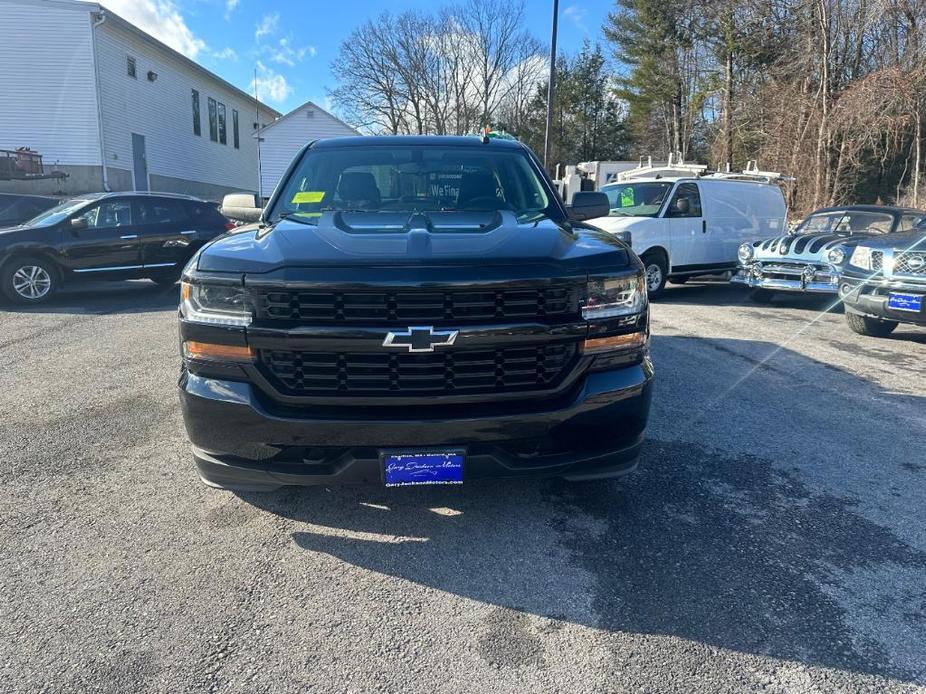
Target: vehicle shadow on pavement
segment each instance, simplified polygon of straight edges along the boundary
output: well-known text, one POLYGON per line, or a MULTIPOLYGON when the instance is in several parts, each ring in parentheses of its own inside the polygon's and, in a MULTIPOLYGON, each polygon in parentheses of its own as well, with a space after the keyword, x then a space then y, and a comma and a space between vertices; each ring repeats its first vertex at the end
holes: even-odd
POLYGON ((180 299, 180 287, 179 283, 169 287, 160 286, 147 280, 125 280, 127 281, 96 282, 66 287, 43 303, 36 306, 25 306, 11 303, 0 297, 0 313, 39 314, 81 314, 144 313, 155 312, 176 308, 180 299))
MULTIPOLYGON (((859 511, 857 498, 829 494, 822 485, 810 485, 799 452, 793 463, 783 449, 778 456, 764 447, 758 432, 742 432, 751 443, 743 452, 694 442, 714 441, 707 419, 691 437, 666 436, 673 428, 659 424, 644 449, 640 471, 619 481, 575 485, 556 480, 468 483, 462 487, 395 489, 369 488, 285 489, 273 494, 238 494, 248 504, 307 525, 292 536, 296 545, 309 553, 322 553, 359 568, 502 608, 491 617, 517 626, 520 613, 614 632, 671 636, 733 651, 848 672, 926 684, 926 553, 899 538, 890 527, 891 503, 897 510, 922 501, 926 467, 908 459, 876 461, 894 483, 878 490, 888 518, 880 525, 859 511)), ((766 389, 794 387, 794 374, 761 369, 748 392, 760 400, 737 402, 737 393, 728 393, 716 426, 728 429, 738 406, 758 409, 736 426, 764 428, 781 415, 780 404, 766 389)), ((672 408, 707 409, 706 399, 722 392, 724 375, 717 375, 714 393, 692 396, 702 368, 685 357, 659 375, 668 384, 656 395, 668 404, 653 413, 658 420, 680 417, 672 408)), ((801 421, 797 411, 786 427, 806 427, 825 453, 817 461, 809 451, 811 465, 845 466, 867 452, 833 447, 845 433, 819 434, 813 428, 832 426, 827 414, 816 421, 801 421)), ((786 358, 822 372, 833 388, 872 392, 877 386, 792 352, 786 358)), ((656 356, 698 344, 707 368, 719 358, 697 338, 655 337, 656 356)), ((890 394, 899 405, 926 409, 926 397, 890 394)), ((856 424, 859 437, 884 428, 875 419, 856 424)), ((743 359, 743 370, 756 369, 751 360, 743 359)), ((844 417, 835 405, 831 416, 844 417)))
POLYGON ((751 289, 720 281, 705 281, 691 280, 683 286, 668 285, 657 303, 662 304, 687 305, 732 305, 746 307, 752 306, 758 311, 770 312, 777 308, 784 308, 817 312, 827 311, 839 314, 843 312, 843 306, 837 299, 836 295, 804 294, 793 292, 779 292, 774 295, 770 303, 759 303, 750 299, 751 289))

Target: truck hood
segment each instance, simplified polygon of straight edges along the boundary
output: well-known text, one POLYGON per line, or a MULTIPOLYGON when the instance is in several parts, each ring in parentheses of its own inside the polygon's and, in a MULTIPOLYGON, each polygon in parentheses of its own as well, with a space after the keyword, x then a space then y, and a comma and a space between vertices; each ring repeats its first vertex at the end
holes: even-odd
POLYGON ((876 249, 885 250, 891 249, 902 250, 926 250, 926 230, 917 230, 913 231, 879 235, 864 239, 864 242, 857 244, 876 249))
POLYGON ((873 235, 858 233, 847 235, 840 235, 828 233, 814 233, 810 234, 789 235, 753 242, 754 253, 753 260, 765 262, 787 260, 792 260, 810 262, 826 262, 826 253, 833 248, 841 245, 851 247, 862 241, 870 239, 873 235))
POLYGON ((597 268, 618 269, 631 263, 625 244, 598 229, 577 225, 571 230, 546 219, 537 222, 519 223, 512 212, 503 211, 470 213, 454 212, 422 214, 361 212, 328 212, 309 220, 311 224, 285 219, 273 225, 257 229, 244 227, 218 238, 198 255, 197 270, 210 272, 264 273, 287 267, 343 267, 449 265, 567 264, 589 269, 597 268))

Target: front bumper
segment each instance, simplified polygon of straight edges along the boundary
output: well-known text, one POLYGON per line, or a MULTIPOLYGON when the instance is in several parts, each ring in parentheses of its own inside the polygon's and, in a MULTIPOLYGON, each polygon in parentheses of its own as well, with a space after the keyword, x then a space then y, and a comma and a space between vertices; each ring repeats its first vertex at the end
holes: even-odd
POLYGON ((924 308, 918 312, 900 311, 888 308, 888 298, 892 291, 926 296, 926 281, 907 279, 900 280, 889 278, 843 274, 839 286, 839 295, 843 302, 846 310, 850 312, 880 319, 922 325, 926 325, 926 298, 922 301, 924 308))
POLYGON ((185 424, 194 448, 194 458, 203 481, 212 486, 244 490, 266 490, 285 485, 360 483, 382 484, 380 454, 383 449, 420 450, 439 447, 466 448, 464 479, 535 476, 559 476, 575 479, 593 479, 621 475, 635 469, 651 402, 653 370, 648 357, 640 364, 586 375, 566 401, 546 408, 533 403, 529 412, 510 407, 493 409, 470 406, 462 414, 437 408, 397 408, 391 417, 375 409, 356 407, 351 416, 333 415, 323 407, 302 408, 299 412, 274 413, 250 383, 202 377, 185 371, 180 380, 180 397, 185 424))
POLYGON ((791 263, 787 265, 767 262, 751 262, 741 266, 731 280, 732 283, 740 284, 753 288, 759 288, 778 291, 801 292, 823 294, 837 294, 839 273, 835 267, 828 267, 824 270, 810 264, 791 263))

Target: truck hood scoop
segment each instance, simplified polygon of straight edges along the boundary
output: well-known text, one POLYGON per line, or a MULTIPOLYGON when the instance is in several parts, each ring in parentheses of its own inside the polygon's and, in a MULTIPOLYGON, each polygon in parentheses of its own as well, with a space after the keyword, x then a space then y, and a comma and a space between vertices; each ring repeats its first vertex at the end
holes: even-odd
MULTIPOLYGON (((373 233, 379 234, 398 233, 406 233, 416 230, 424 230, 433 233, 483 233, 499 227, 503 224, 502 214, 497 211, 476 211, 466 212, 446 211, 421 213, 394 212, 339 211, 323 215, 319 224, 320 230, 332 225, 343 232, 356 234, 373 233)), ((513 219, 515 215, 508 213, 513 219)))

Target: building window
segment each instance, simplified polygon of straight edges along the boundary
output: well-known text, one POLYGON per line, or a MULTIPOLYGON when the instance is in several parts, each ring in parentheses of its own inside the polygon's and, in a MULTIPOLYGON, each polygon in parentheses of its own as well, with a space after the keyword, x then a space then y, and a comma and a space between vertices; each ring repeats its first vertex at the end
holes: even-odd
POLYGON ((193 126, 193 133, 197 136, 201 136, 201 126, 200 103, 199 91, 192 89, 192 104, 193 126))
POLYGON ((135 57, 130 56, 126 56, 127 66, 127 75, 132 78, 137 78, 136 61, 135 57))
POLYGON ((232 112, 232 118, 233 140, 234 146, 237 150, 240 148, 239 131, 239 116, 238 111, 233 109, 232 112))
POLYGON ((207 99, 208 109, 209 125, 210 139, 214 142, 218 141, 217 103, 212 97, 207 99))
POLYGON ((222 103, 218 103, 218 132, 219 142, 224 145, 227 144, 226 113, 226 106, 222 103))

